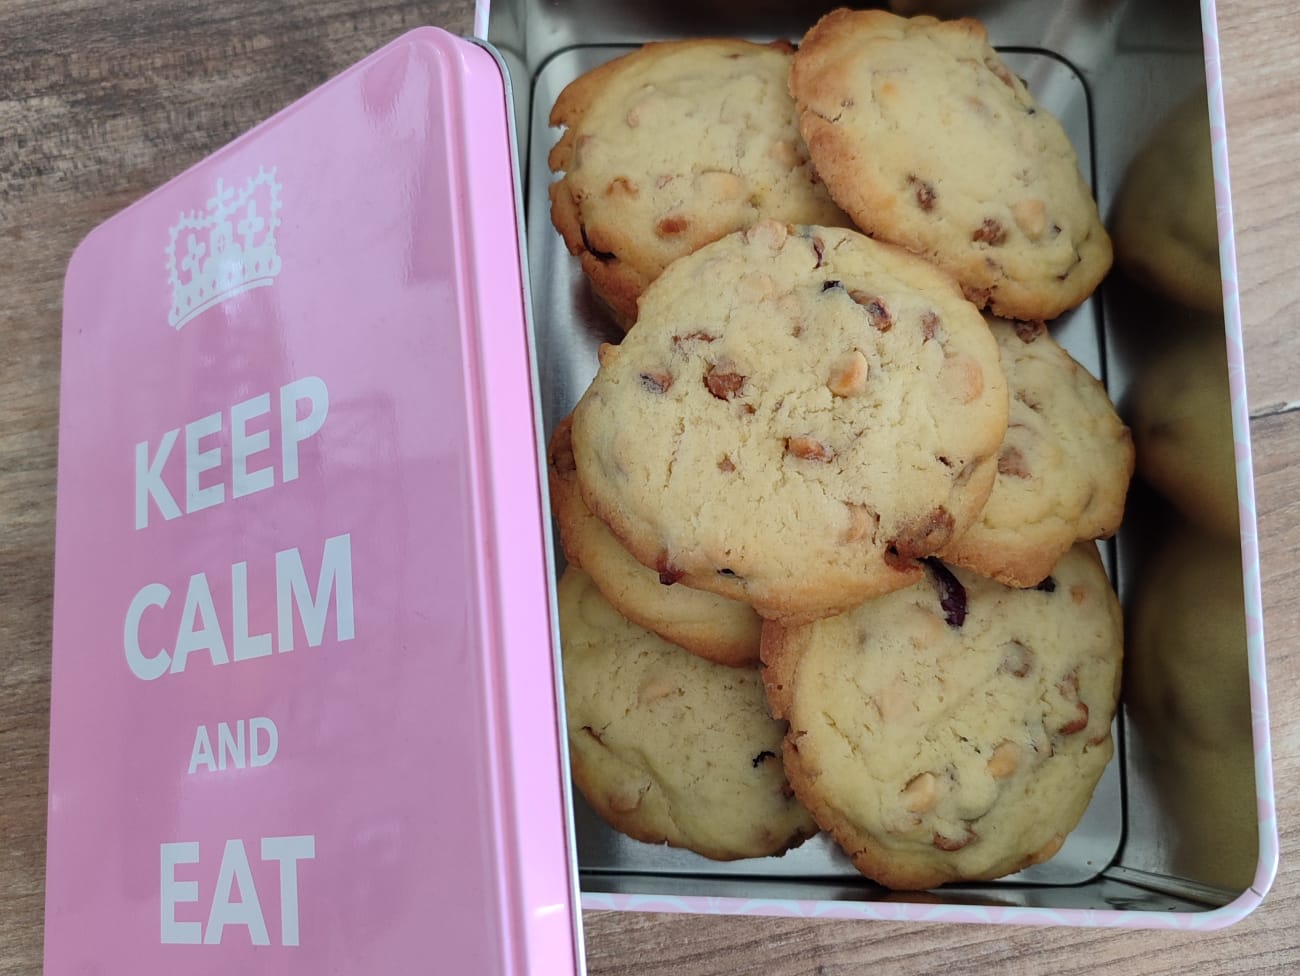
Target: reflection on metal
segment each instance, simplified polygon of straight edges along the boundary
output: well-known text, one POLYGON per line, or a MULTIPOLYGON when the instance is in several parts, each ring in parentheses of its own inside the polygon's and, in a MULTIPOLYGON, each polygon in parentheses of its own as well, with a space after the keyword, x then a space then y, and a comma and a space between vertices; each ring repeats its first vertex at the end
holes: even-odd
MULTIPOLYGON (((941 889, 929 896, 938 905, 990 905, 1155 912, 1200 912, 1233 899, 1249 884, 1255 858, 1254 781, 1250 752, 1237 739, 1250 705, 1241 681, 1246 662, 1239 545, 1231 533, 1212 544, 1216 569, 1229 582, 1209 593, 1197 581, 1156 583, 1150 577, 1169 527, 1183 523, 1175 502, 1150 486, 1150 477, 1135 486, 1128 516, 1113 549, 1119 594, 1128 609, 1182 599, 1217 619, 1212 626, 1186 621, 1199 645, 1180 658, 1165 635, 1130 634, 1132 670, 1120 750, 1083 823, 1057 857, 1005 882, 941 889), (1199 720, 1232 732, 1218 745, 1206 746, 1197 730, 1199 720), (1195 698, 1201 680, 1217 685, 1213 702, 1195 698)), ((1139 154, 1172 153, 1188 207, 1167 237, 1184 243, 1212 268, 1199 274, 1218 295, 1217 235, 1207 244, 1215 204, 1202 190, 1200 136, 1177 131, 1180 105, 1195 126, 1205 122, 1205 68, 1199 5, 1191 0, 892 0, 899 12, 978 16, 1041 103, 1060 116, 1111 229, 1123 223, 1117 208, 1122 189, 1140 179, 1139 154)), ((644 41, 702 35, 796 40, 832 3, 733 2, 706 0, 611 4, 598 0, 495 0, 488 38, 502 50, 515 79, 526 198, 531 277, 546 432, 569 410, 595 374, 597 345, 621 337, 598 306, 548 218, 546 155, 558 134, 545 121, 562 86, 582 72, 644 41)), ((818 839, 780 859, 718 864, 685 852, 638 844, 605 829, 577 798, 576 819, 586 908, 612 907, 612 894, 881 901, 889 894, 862 879, 830 842, 818 839)), ((1125 257, 1126 273, 1113 273, 1092 301, 1050 325, 1054 336, 1087 368, 1103 378, 1126 420, 1134 425, 1140 378, 1168 355, 1175 339, 1184 338, 1213 354, 1225 341, 1216 303, 1185 297, 1182 302, 1211 310, 1195 316, 1125 257), (1193 318, 1200 319, 1199 339, 1187 338, 1193 318)), ((1227 370, 1219 363, 1205 382, 1211 403, 1227 395, 1227 370)), ((1213 422, 1214 451, 1231 450, 1231 431, 1213 422)), ((1179 408, 1164 405, 1154 428, 1170 425, 1179 408)), ((1224 489, 1235 498, 1236 483, 1229 465, 1224 489)), ((1200 557, 1181 556, 1189 575, 1200 557)))

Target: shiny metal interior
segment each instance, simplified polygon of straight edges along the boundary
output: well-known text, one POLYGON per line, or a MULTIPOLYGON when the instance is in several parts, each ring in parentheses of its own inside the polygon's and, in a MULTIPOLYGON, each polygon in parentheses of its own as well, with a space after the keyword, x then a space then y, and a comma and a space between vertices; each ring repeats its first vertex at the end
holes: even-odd
MULTIPOLYGON (((1224 670, 1245 677, 1246 659, 1244 619, 1226 621, 1229 640, 1207 681, 1224 686, 1224 693, 1194 703, 1223 715, 1185 715, 1176 702, 1179 682, 1162 685, 1161 668, 1142 668, 1141 701, 1158 703, 1159 723, 1126 703, 1117 721, 1117 754, 1080 826, 1054 859, 998 883, 940 889, 924 897, 944 903, 1196 912, 1232 901, 1249 883, 1257 859, 1250 743, 1207 747, 1208 761, 1167 761, 1183 738, 1160 722, 1184 721, 1199 728, 1250 727, 1246 681, 1223 681, 1224 670)), ((839 4, 711 1, 608 4, 595 0, 495 1, 487 35, 508 64, 515 97, 524 185, 531 287, 545 434, 572 407, 596 371, 596 346, 620 335, 588 292, 579 267, 549 223, 547 152, 559 134, 545 123, 558 91, 578 74, 647 40, 708 35, 798 39, 822 12, 839 4)), ((1196 0, 894 0, 896 10, 981 17, 993 41, 1042 104, 1063 120, 1104 215, 1109 219, 1130 163, 1175 106, 1204 89, 1204 51, 1196 0)), ((825 837, 817 838, 783 857, 719 864, 686 852, 632 842, 604 826, 575 795, 579 869, 584 890, 652 894, 908 901, 866 882, 825 837)), ((1050 325, 1054 335, 1084 366, 1103 379, 1123 415, 1145 370, 1175 338, 1222 344, 1222 319, 1191 312, 1115 271, 1092 300, 1050 325)), ((1159 494, 1136 478, 1125 525, 1106 553, 1126 612, 1140 587, 1160 586, 1144 570, 1167 536, 1185 532, 1181 519, 1159 494)), ((1216 544, 1230 586, 1240 582, 1240 547, 1216 544)), ((1185 201, 1188 207, 1214 207, 1213 198, 1185 201)))

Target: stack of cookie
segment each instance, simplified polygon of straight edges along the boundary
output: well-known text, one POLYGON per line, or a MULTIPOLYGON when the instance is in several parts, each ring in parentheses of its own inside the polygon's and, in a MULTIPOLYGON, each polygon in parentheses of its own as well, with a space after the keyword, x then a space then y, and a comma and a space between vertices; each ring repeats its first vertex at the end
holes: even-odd
POLYGON ((577 80, 558 99, 551 121, 567 127, 550 161, 565 176, 551 187, 554 222, 627 335, 602 349, 597 377, 553 436, 548 457, 556 518, 571 570, 559 589, 574 779, 595 810, 621 831, 727 858, 782 851, 819 826, 831 833, 866 876, 897 889, 1000 876, 1050 856, 1079 819, 1110 752, 1121 644, 1118 606, 1092 542, 1117 530, 1133 462, 1131 440, 1102 387, 1056 344, 1043 322, 1087 298, 1110 266, 1110 246, 1065 134, 999 60, 978 23, 837 10, 810 30, 797 51, 728 40, 650 45, 577 80), (730 784, 725 815, 740 824, 732 848, 681 827, 698 820, 703 782, 730 784), (599 641, 569 592, 581 590, 585 602, 608 601, 619 636, 599 641), (696 657, 732 679, 700 676, 696 657), (731 687, 725 707, 705 681, 731 687), (653 678, 636 664, 655 649, 653 678))

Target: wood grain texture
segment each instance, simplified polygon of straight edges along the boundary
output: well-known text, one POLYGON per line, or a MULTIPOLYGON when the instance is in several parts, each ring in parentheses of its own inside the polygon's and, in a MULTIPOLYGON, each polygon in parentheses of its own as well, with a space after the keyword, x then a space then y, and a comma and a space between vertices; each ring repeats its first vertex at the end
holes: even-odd
MULTIPOLYGON (((431 22, 462 33, 471 28, 472 0, 407 3, 376 0, 234 0, 216 5, 147 0, 108 4, 95 0, 0 0, 0 529, 0 976, 33 976, 41 971, 44 840, 61 283, 68 258, 80 238, 103 219, 409 27, 431 22)), ((855 974, 871 969, 896 974, 1070 973, 1171 974, 1300 972, 1300 941, 1292 924, 1300 909, 1300 754, 1300 592, 1291 579, 1300 556, 1300 376, 1294 368, 1300 349, 1293 323, 1300 301, 1295 228, 1299 212, 1300 23, 1290 0, 1218 0, 1253 429, 1282 859, 1279 881, 1261 909, 1236 927, 1206 935, 603 913, 586 914, 588 964, 592 974, 855 974)))

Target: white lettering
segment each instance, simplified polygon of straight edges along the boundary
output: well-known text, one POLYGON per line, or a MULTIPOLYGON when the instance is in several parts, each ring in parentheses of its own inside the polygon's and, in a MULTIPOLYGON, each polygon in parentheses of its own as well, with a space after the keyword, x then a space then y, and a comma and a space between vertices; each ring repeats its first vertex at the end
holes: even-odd
POLYGON ((257 767, 268 765, 275 757, 278 751, 278 730, 273 721, 265 717, 255 717, 249 720, 249 731, 248 735, 250 752, 249 761, 250 766, 257 767), (260 732, 266 732, 267 745, 265 749, 259 748, 259 736, 260 732))
POLYGON ((278 751, 278 729, 270 718, 260 716, 246 720, 240 719, 233 723, 219 722, 216 730, 217 748, 213 750, 212 737, 206 725, 200 725, 196 730, 188 771, 191 775, 201 768, 208 772, 224 771, 228 768, 264 767, 273 761, 278 751))
POLYGON ((224 485, 219 482, 204 488, 200 488, 200 475, 221 465, 221 449, 219 445, 207 450, 200 450, 200 441, 203 437, 219 433, 222 427, 222 414, 215 413, 186 424, 185 431, 186 488, 186 512, 190 513, 217 505, 224 501, 225 496, 224 485))
POLYGON ((135 676, 144 680, 152 680, 159 677, 167 671, 171 660, 166 650, 160 650, 151 657, 144 654, 140 646, 139 631, 141 620, 146 609, 150 607, 165 608, 171 591, 161 583, 151 583, 142 588, 133 598, 127 612, 124 627, 124 648, 128 665, 135 676))
POLYGON ((206 726, 200 725, 197 729, 188 770, 188 774, 193 774, 201 765, 209 772, 216 771, 216 762, 214 757, 210 739, 206 726))
POLYGON ((350 533, 326 539, 314 597, 311 593, 299 550, 295 548, 276 553, 276 575, 278 642, 280 653, 294 650, 294 606, 302 622, 309 646, 319 646, 323 639, 330 595, 334 593, 336 639, 340 642, 354 638, 354 621, 350 533))
POLYGON ((243 720, 235 722, 235 730, 233 734, 230 726, 223 722, 218 724, 218 769, 224 771, 227 767, 227 756, 231 759, 236 768, 243 769, 245 765, 245 726, 243 720))
MULTIPOLYGON (((263 393, 230 406, 230 454, 227 495, 225 477, 204 486, 203 475, 226 464, 220 441, 204 449, 204 439, 220 434, 224 428, 224 413, 219 411, 193 420, 184 426, 184 511, 163 478, 181 429, 165 431, 152 457, 148 440, 135 445, 134 523, 137 530, 149 527, 151 507, 168 520, 222 504, 229 498, 237 498, 271 488, 276 482, 271 450, 271 419, 263 429, 249 430, 251 420, 273 416, 272 393, 263 393), (265 455, 266 464, 250 469, 258 455, 265 455)), ((281 483, 299 478, 301 445, 320 431, 329 413, 329 391, 324 381, 318 376, 308 376, 283 385, 278 392, 279 403, 281 483), (299 418, 299 407, 304 401, 306 413, 299 418)))
POLYGON ((162 479, 162 471, 178 436, 179 428, 165 432, 152 462, 148 456, 148 441, 137 442, 135 456, 135 529, 147 528, 149 515, 149 499, 152 498, 159 511, 167 521, 180 516, 181 512, 173 496, 162 479))
POLYGON ((270 941, 243 843, 237 839, 227 840, 220 866, 214 898, 209 915, 203 942, 208 945, 221 944, 226 925, 241 925, 247 928, 253 945, 269 945, 270 941), (231 901, 232 889, 237 882, 241 900, 231 901))
POLYGON ((261 856, 263 861, 278 861, 280 865, 281 945, 290 946, 299 946, 299 909, 297 861, 315 858, 315 835, 301 836, 271 837, 261 839, 261 856))
POLYGON ((167 673, 184 673, 192 655, 204 651, 213 666, 231 663, 227 634, 233 637, 234 661, 239 662, 294 650, 299 619, 309 647, 318 647, 324 642, 332 603, 334 611, 333 639, 341 643, 355 638, 355 626, 351 534, 345 533, 325 540, 320 564, 313 586, 298 547, 275 553, 276 623, 274 631, 250 634, 248 565, 242 561, 231 566, 232 591, 229 618, 220 619, 205 572, 191 575, 178 621, 174 647, 147 654, 141 647, 141 624, 149 608, 167 609, 171 592, 165 584, 149 583, 136 593, 128 607, 123 626, 123 650, 130 671, 141 680, 153 680, 167 673))
POLYGON ((196 651, 207 650, 213 665, 228 664, 227 650, 218 620, 212 596, 204 573, 200 572, 191 577, 181 618, 170 669, 172 673, 184 672, 188 656, 196 651))
POLYGON ((299 477, 299 444, 320 430, 327 416, 329 399, 327 387, 319 377, 309 376, 285 385, 280 392, 280 415, 282 434, 282 481, 287 482, 295 480, 299 477), (300 420, 297 416, 297 401, 306 399, 310 405, 307 415, 300 420))
POLYGON ((252 418, 270 413, 270 396, 268 392, 236 404, 231 409, 232 431, 231 453, 232 457, 232 496, 236 498, 272 487, 274 483, 274 465, 261 468, 250 472, 247 467, 250 456, 269 449, 270 443, 269 429, 248 434, 247 423, 252 418))
MULTIPOLYGON (((242 926, 248 930, 250 942, 257 946, 271 945, 269 935, 244 843, 237 838, 226 841, 206 925, 198 921, 178 922, 175 917, 178 904, 200 902, 198 881, 180 881, 175 878, 176 865, 199 863, 200 847, 199 842, 163 843, 161 849, 160 903, 161 907, 161 943, 221 945, 227 926, 242 926)), ((316 858, 315 835, 264 837, 259 844, 262 863, 278 862, 281 927, 280 946, 300 945, 300 892, 298 862, 316 858)))
POLYGON ((199 921, 181 922, 176 920, 176 907, 181 902, 197 902, 199 897, 197 881, 178 881, 175 876, 176 866, 180 864, 194 864, 199 862, 199 844, 195 842, 161 843, 161 878, 160 882, 161 926, 161 943, 166 944, 199 944, 202 939, 202 925, 199 921))
POLYGON ((254 635, 249 634, 249 620, 247 562, 240 562, 232 565, 232 608, 234 631, 233 656, 236 661, 251 659, 270 655, 273 650, 270 632, 254 635))

